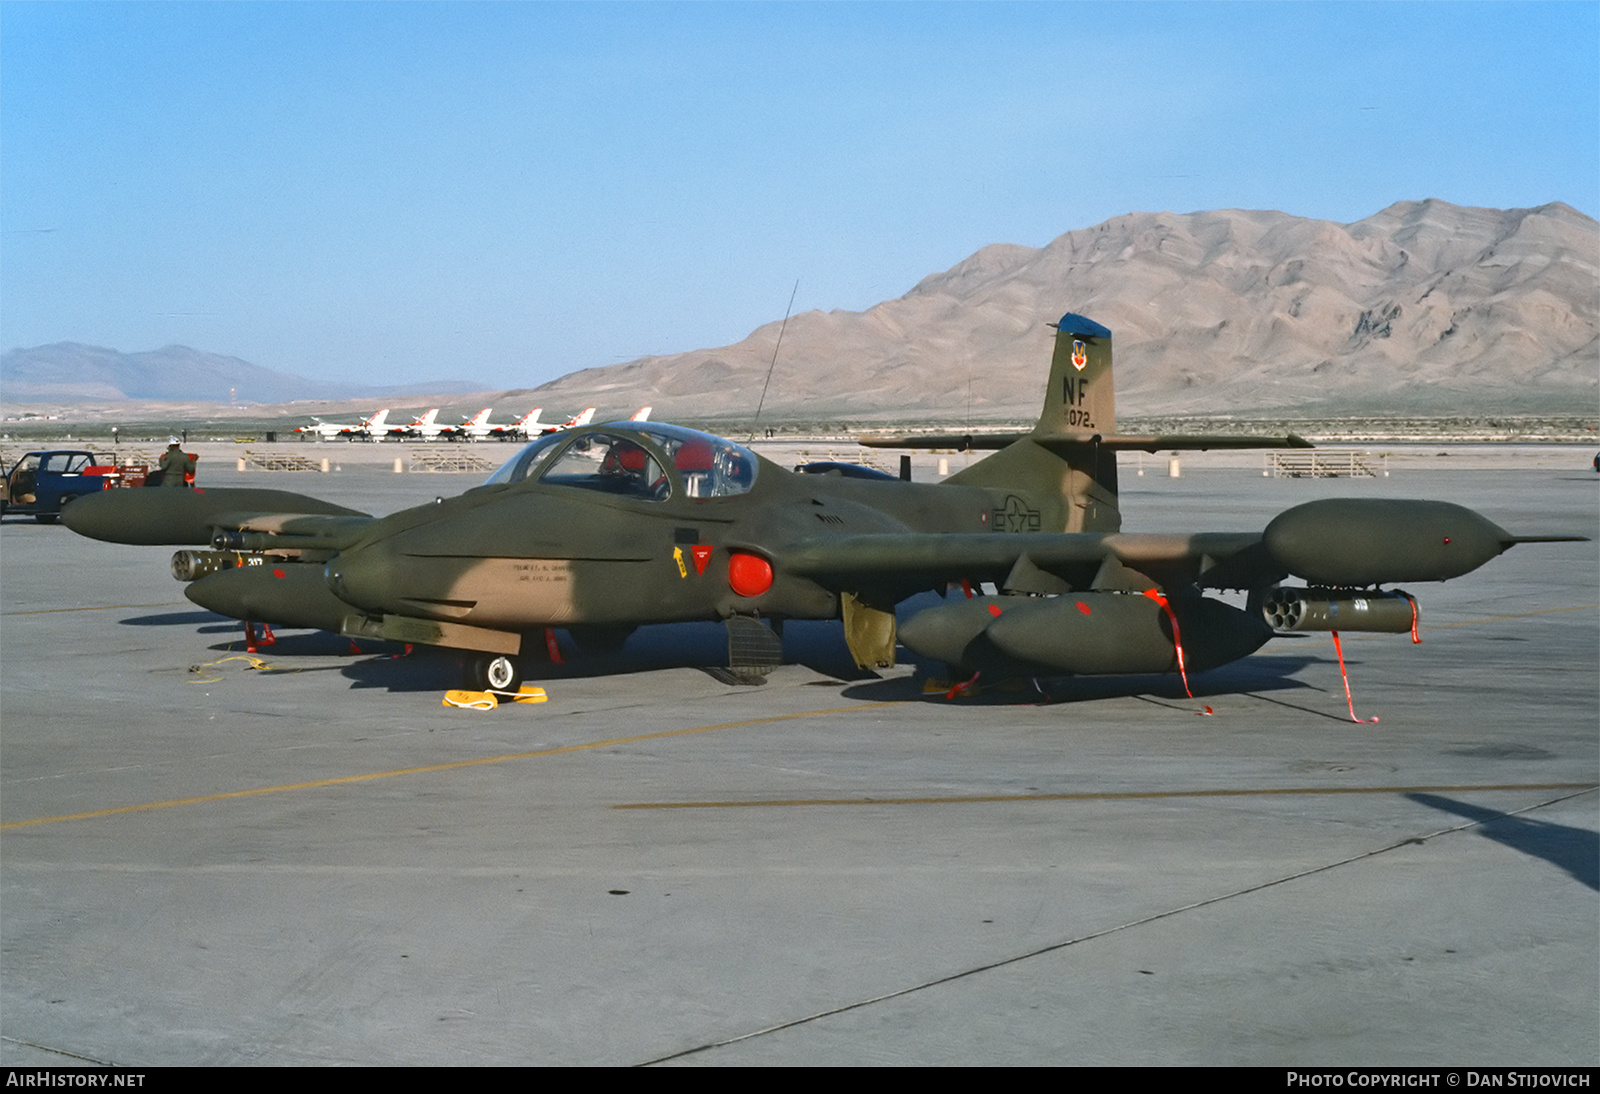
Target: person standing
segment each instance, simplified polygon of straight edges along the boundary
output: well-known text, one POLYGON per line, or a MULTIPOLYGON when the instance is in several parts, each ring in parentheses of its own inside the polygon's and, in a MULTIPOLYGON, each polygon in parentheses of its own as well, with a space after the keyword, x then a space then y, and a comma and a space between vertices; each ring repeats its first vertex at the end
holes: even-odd
POLYGON ((167 449, 160 459, 158 466, 162 473, 161 486, 183 488, 192 484, 196 458, 183 452, 177 437, 170 437, 167 449))

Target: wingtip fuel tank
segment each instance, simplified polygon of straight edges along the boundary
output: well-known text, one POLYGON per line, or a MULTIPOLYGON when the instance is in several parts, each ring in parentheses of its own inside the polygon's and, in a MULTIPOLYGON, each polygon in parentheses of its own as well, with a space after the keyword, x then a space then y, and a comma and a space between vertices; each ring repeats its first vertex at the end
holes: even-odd
POLYGON ((226 514, 283 514, 362 517, 358 511, 287 491, 247 488, 202 489, 147 489, 112 490, 81 497, 63 511, 62 519, 68 528, 83 536, 109 542, 137 545, 209 546, 220 517, 226 514))
POLYGON ((1364 587, 1382 583, 1442 581, 1466 574, 1494 558, 1515 542, 1515 537, 1481 515, 1460 505, 1440 501, 1348 498, 1317 500, 1293 507, 1274 518, 1263 531, 1263 542, 1271 558, 1289 573, 1316 584, 1340 587, 1364 587))

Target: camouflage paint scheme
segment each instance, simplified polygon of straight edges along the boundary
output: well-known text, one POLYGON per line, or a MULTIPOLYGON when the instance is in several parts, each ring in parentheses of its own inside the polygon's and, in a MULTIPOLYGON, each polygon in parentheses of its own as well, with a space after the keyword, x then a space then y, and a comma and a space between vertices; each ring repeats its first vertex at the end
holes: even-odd
POLYGON ((678 427, 633 421, 575 428, 532 442, 478 489, 377 519, 281 491, 219 490, 150 499, 151 490, 79 500, 67 519, 75 532, 112 541, 210 546, 212 551, 180 551, 173 564, 194 602, 234 618, 475 650, 507 660, 542 648, 545 627, 567 627, 578 637, 617 638, 639 625, 736 617, 842 619, 849 648, 863 668, 893 664, 897 637, 893 606, 918 592, 992 581, 1001 595, 950 601, 913 617, 899 636, 915 652, 967 669, 1014 673, 1167 671, 1177 667, 1177 624, 1193 668, 1220 664, 1251 653, 1275 633, 1258 607, 1291 574, 1314 586, 1289 591, 1348 630, 1362 629, 1366 604, 1377 604, 1370 629, 1395 630, 1392 599, 1403 596, 1409 619, 1415 603, 1403 594, 1348 595, 1350 588, 1458 577, 1529 537, 1515 537, 1468 509, 1441 502, 1337 499, 1296 506, 1258 532, 1123 534, 1117 500, 1117 451, 1309 446, 1299 438, 1116 434, 1110 330, 1070 313, 1060 320, 1043 411, 1031 433, 997 438, 934 436, 864 441, 900 447, 994 447, 998 452, 937 484, 786 470, 734 443, 678 427), (1251 611, 1202 596, 1206 589, 1251 590, 1251 611))

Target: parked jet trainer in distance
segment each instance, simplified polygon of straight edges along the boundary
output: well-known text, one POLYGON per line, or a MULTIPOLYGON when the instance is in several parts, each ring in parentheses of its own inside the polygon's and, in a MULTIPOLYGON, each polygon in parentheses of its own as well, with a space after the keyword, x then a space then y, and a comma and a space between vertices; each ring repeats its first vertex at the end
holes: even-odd
POLYGON ((542 434, 548 435, 585 426, 591 422, 596 408, 588 407, 568 421, 561 423, 546 424, 539 427, 542 434))
POLYGON ((488 421, 492 408, 485 407, 476 414, 455 426, 446 426, 440 429, 440 435, 443 439, 475 441, 485 438, 493 428, 488 421))
POLYGON ((371 439, 374 433, 382 437, 389 427, 386 424, 388 409, 381 409, 371 416, 353 425, 344 425, 337 423, 328 423, 314 416, 312 418, 313 426, 295 428, 294 433, 313 433, 322 438, 371 439))
POLYGON ((293 432, 299 434, 313 434, 322 438, 347 437, 353 435, 358 427, 346 424, 326 422, 316 416, 312 416, 312 424, 308 426, 296 427, 293 432))
POLYGON ((391 427, 388 431, 388 435, 398 440, 411 438, 425 440, 434 440, 451 427, 437 423, 438 408, 431 408, 407 425, 391 427))
POLYGON ((542 408, 536 406, 523 417, 501 426, 486 422, 487 436, 498 440, 527 439, 530 435, 542 433, 543 427, 538 421, 542 408))
MULTIPOLYGON (((233 618, 466 650, 477 686, 515 692, 524 660, 547 649, 548 628, 567 628, 581 647, 614 647, 639 625, 718 619, 745 636, 763 620, 840 618, 849 650, 864 669, 893 665, 897 639, 917 655, 992 677, 1183 672, 1201 671, 1244 657, 1286 630, 1410 631, 1416 602, 1392 583, 1442 581, 1468 573, 1517 543, 1582 537, 1514 536, 1470 509, 1434 500, 1325 499, 1294 506, 1257 531, 1146 534, 1121 532, 1116 462, 1119 451, 1307 446, 1300 438, 1117 434, 1114 415, 1111 331, 1080 314, 1060 319, 1042 416, 1033 430, 939 484, 916 484, 853 465, 819 474, 789 471, 726 439, 663 423, 618 422, 551 433, 525 446, 480 486, 461 495, 378 518, 295 494, 271 490, 111 491, 78 499, 63 519, 80 534, 116 542, 211 548, 178 551, 172 565, 194 603, 233 618), (897 635, 895 605, 929 589, 949 598, 912 616, 897 635), (1209 590, 1246 590, 1244 609, 1206 594, 1209 590), (995 584, 996 595, 970 594, 983 581, 995 584)), ((896 444, 951 444, 950 438, 920 438, 896 444)))

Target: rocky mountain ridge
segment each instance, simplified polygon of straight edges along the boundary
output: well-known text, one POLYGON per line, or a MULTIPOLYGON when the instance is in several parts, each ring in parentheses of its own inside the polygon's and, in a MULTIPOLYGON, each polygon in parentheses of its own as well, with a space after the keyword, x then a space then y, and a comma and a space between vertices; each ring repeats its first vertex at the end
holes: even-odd
MULTIPOLYGON (((772 413, 863 414, 911 410, 981 420, 1036 412, 1053 333, 1045 324, 1069 309, 1087 315, 1115 331, 1119 405, 1130 413, 1423 414, 1542 413, 1596 406, 1600 351, 1600 225, 1562 203, 1521 210, 1472 209, 1433 200, 1401 203, 1347 226, 1268 211, 1130 214, 1063 235, 1040 249, 997 243, 922 281, 903 296, 860 312, 808 312, 789 319, 766 403, 772 413)), ((751 413, 772 359, 780 324, 771 322, 737 345, 579 371, 534 390, 540 396, 593 393, 712 412, 751 413)))
MULTIPOLYGON (((763 415, 770 420, 1029 420, 1037 411, 1054 333, 1047 324, 1069 310, 1087 315, 1115 331, 1119 407, 1125 414, 1258 416, 1590 414, 1600 398, 1600 224, 1562 203, 1509 211, 1462 207, 1431 200, 1402 202, 1349 225, 1267 211, 1132 213, 1064 234, 1041 248, 995 243, 866 311, 812 311, 763 325, 737 344, 576 371, 544 385, 471 396, 471 402, 557 407, 655 405, 657 417, 749 421, 761 396, 782 330, 763 415)), ((0 393, 8 403, 126 399, 272 403, 346 399, 451 403, 470 383, 355 392, 180 347, 131 355, 68 343, 8 352, 0 360, 0 393)))

